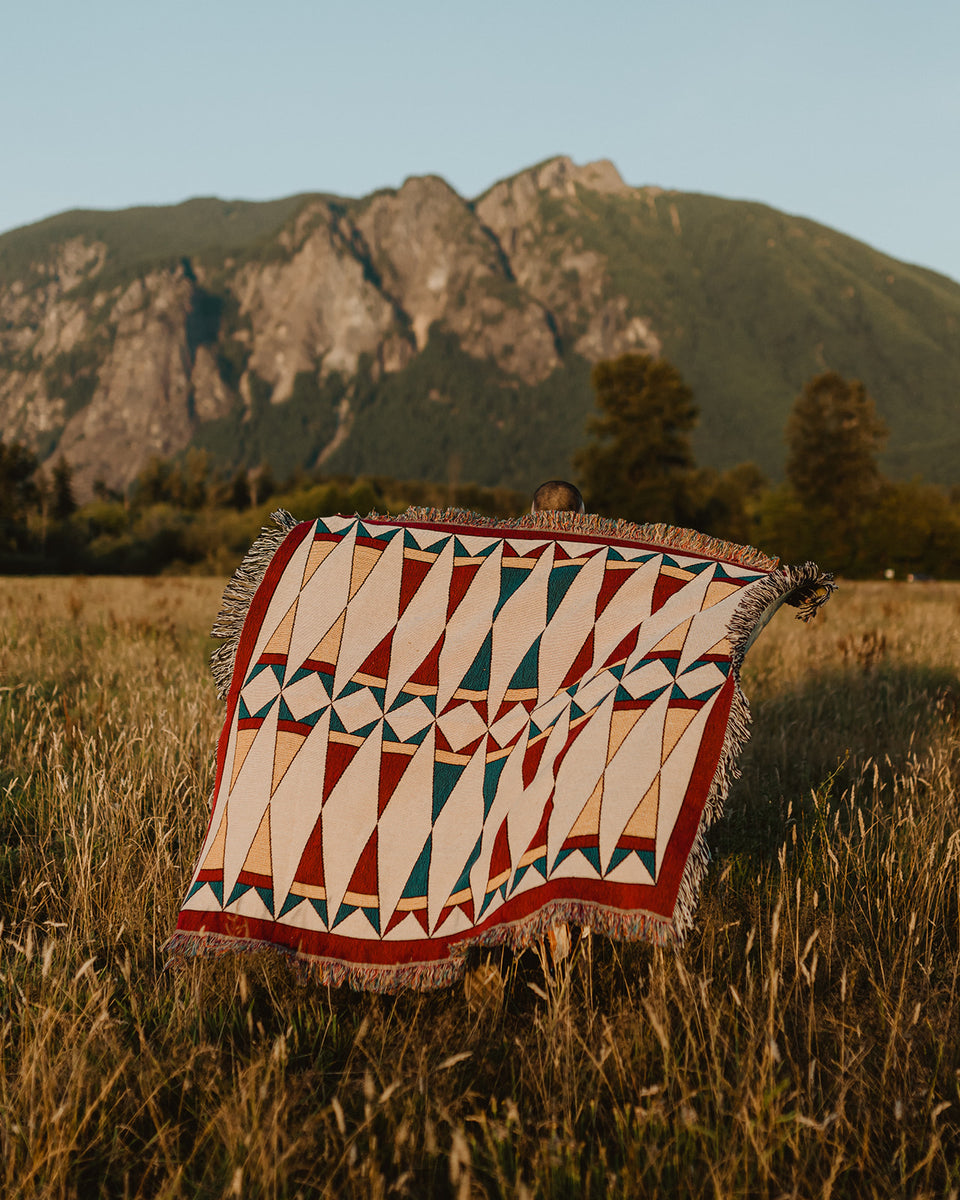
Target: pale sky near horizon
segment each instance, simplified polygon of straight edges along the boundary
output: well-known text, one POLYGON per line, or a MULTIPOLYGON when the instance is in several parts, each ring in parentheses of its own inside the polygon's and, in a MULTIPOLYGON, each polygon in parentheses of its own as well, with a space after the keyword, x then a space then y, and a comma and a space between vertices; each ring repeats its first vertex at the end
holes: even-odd
POLYGON ((498 179, 561 152, 580 163, 610 157, 627 182, 755 200, 828 224, 895 256, 960 279, 960 3, 956 0, 915 0, 911 8, 891 0, 618 0, 488 0, 482 5, 445 0, 353 0, 349 5, 305 0, 166 0, 162 5, 133 0, 5 0, 0 34, 0 231, 69 209, 174 203, 198 194, 261 200, 312 190, 357 196, 426 172, 442 175, 464 196, 474 197, 498 179))

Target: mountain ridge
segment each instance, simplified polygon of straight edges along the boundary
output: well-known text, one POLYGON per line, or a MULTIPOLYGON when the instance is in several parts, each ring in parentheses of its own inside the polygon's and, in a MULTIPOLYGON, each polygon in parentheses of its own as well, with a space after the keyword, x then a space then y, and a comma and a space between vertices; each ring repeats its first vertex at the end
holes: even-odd
POLYGON ((530 478, 567 472, 592 408, 588 373, 593 362, 629 351, 666 354, 693 386, 703 416, 694 443, 701 462, 721 468, 751 457, 774 477, 782 470, 782 426, 804 380, 828 367, 863 379, 892 429, 887 469, 948 484, 960 479, 960 437, 954 432, 960 363, 960 285, 928 269, 904 264, 838 232, 761 204, 625 184, 609 161, 578 165, 560 155, 499 181, 469 201, 438 176, 416 176, 358 199, 313 192, 266 203, 205 198, 109 213, 75 209, 0 237, 0 438, 25 440, 46 460, 64 453, 84 495, 99 477, 112 487, 125 487, 151 454, 171 455, 200 444, 225 468, 269 460, 276 471, 305 467, 529 486, 530 478))

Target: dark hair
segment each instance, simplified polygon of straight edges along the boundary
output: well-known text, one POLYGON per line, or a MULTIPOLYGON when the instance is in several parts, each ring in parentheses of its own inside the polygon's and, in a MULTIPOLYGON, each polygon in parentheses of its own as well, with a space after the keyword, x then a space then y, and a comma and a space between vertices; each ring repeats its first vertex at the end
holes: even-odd
POLYGON ((571 483, 560 480, 550 480, 540 485, 534 495, 532 511, 560 511, 581 513, 585 512, 583 499, 578 489, 571 483))

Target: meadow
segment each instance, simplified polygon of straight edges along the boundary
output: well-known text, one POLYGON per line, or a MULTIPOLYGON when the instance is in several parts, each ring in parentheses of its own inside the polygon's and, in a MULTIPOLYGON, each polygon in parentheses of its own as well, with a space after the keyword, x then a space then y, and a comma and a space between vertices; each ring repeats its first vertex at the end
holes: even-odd
POLYGON ((560 967, 541 957, 477 953, 467 983, 436 993, 374 996, 303 983, 277 956, 225 957, 164 971, 164 949, 204 831, 220 711, 206 664, 222 579, 159 578, 0 578, 0 1195, 22 1197, 172 1197, 447 1196, 942 1197, 960 1192, 960 584, 846 584, 809 627, 782 609, 751 651, 742 677, 755 725, 723 818, 709 834, 713 860, 691 937, 679 951, 584 937, 560 967))

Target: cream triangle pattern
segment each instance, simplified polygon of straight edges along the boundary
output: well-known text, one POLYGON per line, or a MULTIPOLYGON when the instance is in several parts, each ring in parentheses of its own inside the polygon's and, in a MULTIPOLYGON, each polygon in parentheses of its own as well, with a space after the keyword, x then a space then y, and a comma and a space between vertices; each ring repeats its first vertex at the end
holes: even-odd
POLYGON ((264 647, 270 639, 300 593, 300 581, 309 550, 309 543, 305 539, 293 554, 287 568, 278 582, 268 602, 267 609, 257 634, 250 660, 251 664, 256 663, 263 652, 264 647))
POLYGON ((274 853, 274 876, 275 898, 278 913, 288 894, 308 840, 320 819, 317 804, 304 802, 304 796, 315 796, 318 783, 324 778, 329 741, 330 709, 326 710, 285 772, 271 799, 271 824, 274 853))
POLYGON ((378 813, 378 769, 381 752, 382 721, 374 735, 364 739, 323 805, 322 813, 326 834, 323 847, 323 863, 329 913, 332 921, 343 899, 358 859, 377 825, 378 813))
POLYGON ((295 665, 301 664, 325 634, 335 623, 338 616, 345 611, 352 571, 353 552, 356 536, 356 523, 354 522, 312 575, 301 591, 298 613, 288 652, 288 660, 295 665))
POLYGON ((454 560, 454 538, 450 536, 418 587, 397 623, 393 643, 385 694, 385 704, 388 711, 413 672, 419 667, 425 655, 436 643, 445 630, 445 617, 454 560))
POLYGON ((720 753, 717 737, 703 733, 737 696, 731 621, 744 641, 741 598, 770 591, 763 571, 667 547, 570 534, 456 528, 454 524, 326 518, 298 528, 285 568, 268 573, 271 595, 259 597, 240 640, 244 687, 232 698, 211 821, 189 899, 191 928, 231 938, 247 919, 262 933, 267 921, 286 928, 284 944, 330 971, 365 972, 432 972, 447 961, 445 948, 421 952, 419 943, 484 939, 510 939, 548 903, 608 914, 612 927, 662 931, 673 918, 676 897, 720 753), (216 924, 226 899, 233 927, 216 924))
POLYGON ((599 847, 601 866, 606 868, 638 802, 637 798, 645 794, 661 768, 659 759, 663 727, 669 703, 669 692, 665 692, 654 701, 624 739, 618 752, 608 764, 606 770, 605 801, 601 814, 599 847))

